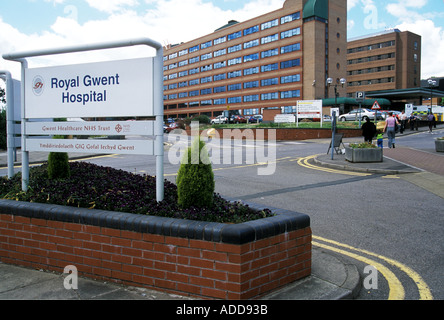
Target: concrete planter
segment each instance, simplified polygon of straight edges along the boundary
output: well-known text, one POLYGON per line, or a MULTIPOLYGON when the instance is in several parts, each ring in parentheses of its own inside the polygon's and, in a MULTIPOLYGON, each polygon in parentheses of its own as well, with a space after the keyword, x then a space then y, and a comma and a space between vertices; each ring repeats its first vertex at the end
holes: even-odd
POLYGON ((274 210, 276 216, 238 224, 228 224, 187 220, 87 209, 45 204, 0 200, 0 262, 53 271, 62 273, 66 266, 72 265, 77 268, 80 276, 153 289, 204 299, 255 299, 311 274, 311 237, 310 218, 304 214, 283 210, 274 210))
POLYGON ((435 142, 435 148, 436 152, 444 152, 444 139, 436 139, 435 142))
POLYGON ((345 159, 350 162, 360 163, 373 162, 382 162, 383 160, 383 149, 381 148, 356 148, 346 147, 345 150, 345 159))

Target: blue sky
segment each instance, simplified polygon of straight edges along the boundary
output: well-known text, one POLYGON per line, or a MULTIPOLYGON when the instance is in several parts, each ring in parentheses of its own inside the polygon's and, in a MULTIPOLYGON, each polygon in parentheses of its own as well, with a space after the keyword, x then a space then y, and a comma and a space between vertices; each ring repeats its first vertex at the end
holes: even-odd
MULTIPOLYGON (((251 1, 223 0, 40 0, 0 0, 0 54, 18 51, 40 49, 70 45, 139 37, 149 37, 163 44, 185 42, 210 33, 230 20, 244 21, 268 12, 281 8, 285 0, 257 0, 251 1)), ((398 28, 402 31, 410 31, 422 35, 422 78, 433 76, 444 76, 444 0, 347 0, 348 8, 348 38, 366 35, 392 28, 398 28)), ((5 69, 17 74, 19 69, 18 64, 0 59, 0 69, 5 69)))

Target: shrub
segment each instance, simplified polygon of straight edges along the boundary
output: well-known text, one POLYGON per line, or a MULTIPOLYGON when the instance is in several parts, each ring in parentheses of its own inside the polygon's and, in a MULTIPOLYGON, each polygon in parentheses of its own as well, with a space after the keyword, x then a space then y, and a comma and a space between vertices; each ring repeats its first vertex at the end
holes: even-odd
POLYGON ((0 114, 0 149, 5 150, 7 149, 7 128, 6 109, 1 109, 0 114))
POLYGON ((65 179, 70 177, 70 170, 68 154, 67 153, 51 152, 48 157, 48 178, 51 179, 65 179))
POLYGON ((178 172, 177 181, 178 205, 183 208, 195 207, 202 208, 210 208, 213 204, 215 184, 214 181, 214 176, 207 149, 204 142, 198 136, 193 142, 191 147, 187 149, 178 172))
POLYGON ((362 142, 364 143, 355 143, 349 144, 349 147, 356 149, 357 148, 376 148, 377 146, 371 143, 367 142, 362 142))

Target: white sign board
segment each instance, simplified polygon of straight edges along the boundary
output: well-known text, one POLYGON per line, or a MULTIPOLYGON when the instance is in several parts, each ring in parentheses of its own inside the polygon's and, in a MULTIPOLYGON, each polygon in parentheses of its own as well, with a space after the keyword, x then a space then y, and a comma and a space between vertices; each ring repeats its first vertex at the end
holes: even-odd
POLYGON ((39 135, 43 134, 48 135, 129 135, 154 135, 154 123, 150 121, 120 121, 94 122, 85 121, 83 122, 26 122, 26 132, 30 135, 39 135))
POLYGON ((297 102, 297 114, 298 118, 321 118, 322 116, 322 100, 301 100, 297 102))
POLYGON ((68 152, 100 154, 105 154, 114 153, 121 154, 154 155, 154 140, 135 140, 131 141, 121 140, 82 140, 50 139, 27 139, 26 151, 62 152, 68 152))
POLYGON ((52 67, 28 69, 25 72, 25 118, 29 119, 36 118, 96 117, 117 117, 154 116, 154 107, 153 58, 136 59, 52 67))
POLYGON ((294 114, 277 114, 279 115, 275 115, 274 122, 277 123, 295 123, 296 121, 294 114))

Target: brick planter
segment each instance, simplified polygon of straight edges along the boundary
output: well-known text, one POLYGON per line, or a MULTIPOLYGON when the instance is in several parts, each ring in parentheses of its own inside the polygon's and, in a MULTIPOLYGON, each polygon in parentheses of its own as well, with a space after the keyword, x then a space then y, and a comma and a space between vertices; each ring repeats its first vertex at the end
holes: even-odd
POLYGON ((345 150, 345 159, 350 162, 360 163, 375 162, 382 162, 383 160, 383 149, 381 148, 354 148, 346 147, 345 150))
POLYGON ((435 142, 435 148, 436 152, 444 152, 444 139, 436 139, 435 142))
POLYGON ((5 263, 62 272, 67 265, 75 265, 82 276, 190 296, 209 299, 254 299, 311 274, 311 230, 309 217, 303 214, 283 210, 274 217, 238 224, 226 224, 184 220, 33 203, 0 200, 0 260, 5 263))

